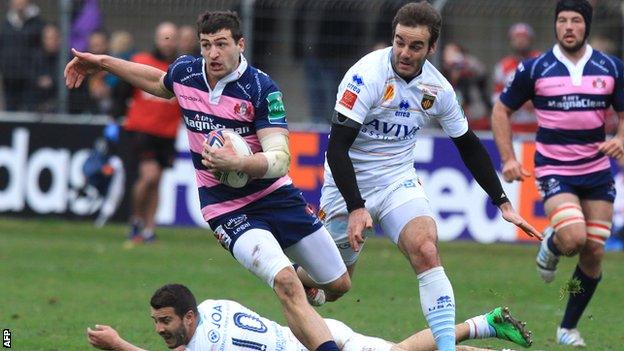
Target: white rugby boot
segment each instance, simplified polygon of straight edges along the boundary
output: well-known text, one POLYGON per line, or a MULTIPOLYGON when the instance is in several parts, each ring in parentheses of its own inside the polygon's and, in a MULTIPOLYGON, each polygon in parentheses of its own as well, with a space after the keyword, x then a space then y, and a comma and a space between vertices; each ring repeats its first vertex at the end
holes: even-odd
POLYGON ((552 227, 547 227, 544 231, 544 237, 541 243, 536 259, 537 266, 537 270, 541 278, 547 283, 552 282, 555 278, 556 269, 559 261, 559 257, 553 253, 551 251, 548 247, 547 240, 548 242, 549 237, 553 235, 554 231, 552 227))
POLYGON ((573 329, 569 329, 558 327, 557 330, 557 343, 559 344, 572 346, 579 347, 586 347, 585 341, 580 335, 579 331, 575 328, 573 329))

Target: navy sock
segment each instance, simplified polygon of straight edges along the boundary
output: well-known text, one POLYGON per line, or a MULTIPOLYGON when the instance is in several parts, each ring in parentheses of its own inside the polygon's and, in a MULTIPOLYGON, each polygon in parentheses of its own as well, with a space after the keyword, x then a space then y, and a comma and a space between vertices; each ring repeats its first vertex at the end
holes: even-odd
POLYGON ((547 240, 547 245, 550 251, 554 254, 558 256, 562 255, 561 254, 560 250, 557 248, 553 240, 555 235, 556 235, 556 233, 555 231, 547 240))
POLYGON ((316 350, 317 351, 340 351, 340 350, 335 342, 336 341, 330 340, 320 345, 316 350))
POLYGON ((601 278, 601 277, 594 279, 584 274, 578 265, 573 275, 573 279, 578 279, 581 283, 579 292, 574 294, 570 293, 569 298, 563 319, 561 325, 562 328, 572 329, 576 327, 579 320, 589 302, 592 297, 601 278))

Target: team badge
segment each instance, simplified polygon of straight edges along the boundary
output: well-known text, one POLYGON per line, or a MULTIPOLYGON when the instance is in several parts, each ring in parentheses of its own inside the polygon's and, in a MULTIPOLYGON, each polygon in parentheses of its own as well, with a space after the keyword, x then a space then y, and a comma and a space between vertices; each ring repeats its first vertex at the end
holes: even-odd
POLYGON ((430 109, 433 105, 436 97, 433 95, 426 93, 424 93, 421 102, 421 107, 425 110, 426 110, 430 109))
POLYGON ((239 116, 244 118, 249 116, 251 113, 251 109, 247 102, 243 102, 236 104, 234 107, 234 112, 239 116))
POLYGON ((594 88, 599 89, 604 89, 606 86, 606 82, 601 78, 597 78, 593 80, 592 84, 594 88))

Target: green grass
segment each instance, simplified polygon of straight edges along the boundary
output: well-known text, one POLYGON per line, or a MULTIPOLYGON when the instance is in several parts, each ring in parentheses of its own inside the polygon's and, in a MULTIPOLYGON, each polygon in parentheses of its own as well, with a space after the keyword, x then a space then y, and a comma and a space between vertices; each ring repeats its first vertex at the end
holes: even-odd
MULTIPOLYGON (((245 270, 205 230, 184 228, 163 228, 158 231, 160 241, 153 245, 124 249, 122 244, 126 228, 117 224, 96 230, 87 222, 66 222, 55 220, 23 220, 1 219, 0 226, 0 327, 12 330, 13 350, 89 350, 84 331, 88 325, 109 324, 115 327, 129 340, 145 348, 159 350, 167 349, 152 329, 148 301, 153 291, 164 283, 179 282, 189 286, 199 301, 208 298, 224 298, 236 300, 267 317, 283 323, 279 306, 271 290, 245 270)), ((534 264, 536 246, 506 244, 482 245, 471 242, 441 243, 441 255, 455 291, 458 322, 499 305, 508 304, 516 316, 527 321, 534 334, 534 350, 570 350, 555 344, 555 329, 562 316, 566 300, 560 300, 560 289, 565 286, 575 265, 575 259, 562 260, 555 283, 547 285, 539 281, 534 264)), ((370 239, 362 255, 353 282, 353 289, 338 302, 319 308, 321 315, 342 320, 359 332, 397 341, 426 326, 419 303, 417 280, 404 258, 387 239, 370 239)), ((622 328, 622 302, 624 298, 624 254, 608 252, 604 265, 604 277, 579 326, 590 350, 621 350, 624 343, 622 328)), ((512 347, 509 343, 481 339, 467 344, 495 348, 512 347)))

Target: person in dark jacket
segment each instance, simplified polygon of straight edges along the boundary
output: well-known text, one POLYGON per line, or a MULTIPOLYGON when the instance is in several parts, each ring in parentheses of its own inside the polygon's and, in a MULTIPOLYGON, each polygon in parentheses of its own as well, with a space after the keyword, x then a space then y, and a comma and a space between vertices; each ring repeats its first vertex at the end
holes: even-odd
POLYGON ((40 17, 40 9, 28 0, 11 0, 9 7, 2 25, 0 37, 0 73, 2 80, 6 110, 10 111, 27 110, 33 110, 35 98, 30 92, 34 84, 37 74, 34 62, 42 43, 41 36, 44 22, 40 17))

